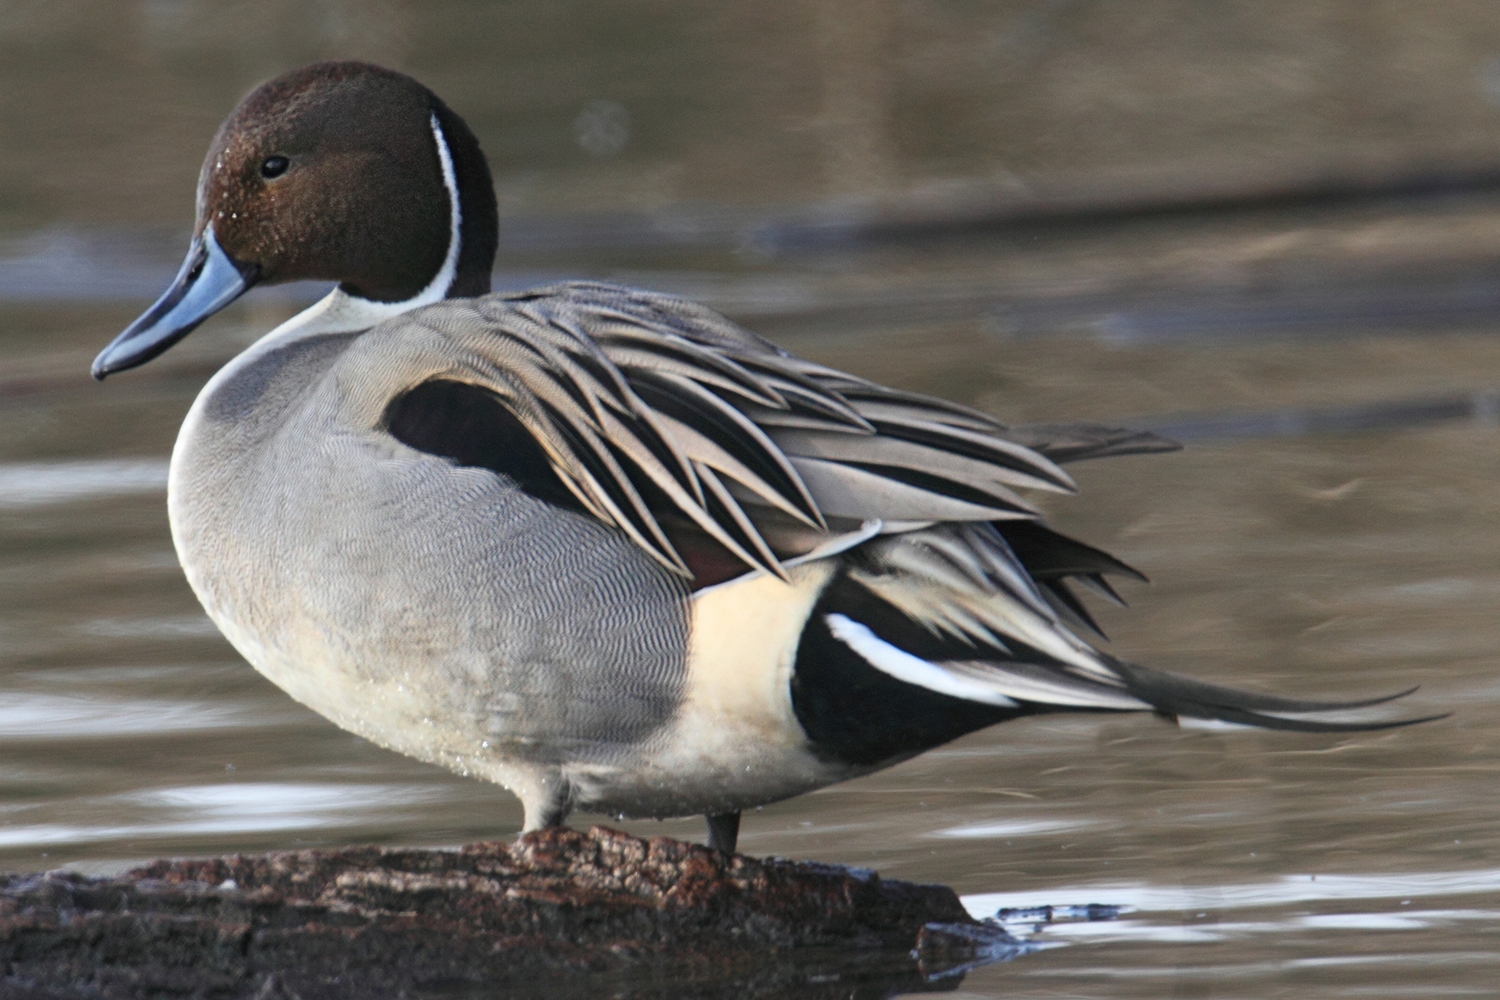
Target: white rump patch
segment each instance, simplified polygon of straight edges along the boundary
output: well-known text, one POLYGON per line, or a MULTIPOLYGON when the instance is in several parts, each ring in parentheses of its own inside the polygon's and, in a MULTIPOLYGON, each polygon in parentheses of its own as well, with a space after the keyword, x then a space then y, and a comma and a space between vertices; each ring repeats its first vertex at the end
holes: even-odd
POLYGON ((845 644, 872 666, 898 680, 950 696, 976 702, 1008 707, 1018 707, 1018 703, 987 684, 974 679, 956 676, 936 665, 906 652, 876 636, 869 628, 841 614, 831 613, 824 617, 832 635, 845 644))

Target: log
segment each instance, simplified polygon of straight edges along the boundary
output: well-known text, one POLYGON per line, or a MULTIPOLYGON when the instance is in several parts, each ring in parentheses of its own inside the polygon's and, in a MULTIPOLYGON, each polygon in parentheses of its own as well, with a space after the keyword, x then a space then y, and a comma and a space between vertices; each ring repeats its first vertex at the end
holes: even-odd
POLYGON ((957 987, 965 968, 1024 952, 1025 944, 969 917, 951 888, 883 879, 868 870, 732 855, 666 838, 643 839, 599 827, 583 832, 560 828, 525 834, 514 844, 478 843, 455 850, 361 847, 151 862, 113 877, 89 877, 65 871, 0 877, 0 997, 33 1000, 189 997, 222 1000, 377 1000, 382 997, 607 995, 616 997, 717 996, 872 997, 957 987))

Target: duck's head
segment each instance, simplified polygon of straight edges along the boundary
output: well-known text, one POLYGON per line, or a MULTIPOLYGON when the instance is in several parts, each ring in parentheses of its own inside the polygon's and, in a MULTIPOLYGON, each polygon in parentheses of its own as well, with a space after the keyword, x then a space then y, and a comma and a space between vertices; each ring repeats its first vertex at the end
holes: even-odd
POLYGON ((194 237, 182 268, 161 298, 99 354, 91 368, 96 379, 150 361, 255 284, 309 279, 338 281, 342 294, 396 311, 453 297, 487 293, 497 240, 496 204, 487 163, 469 127, 429 90, 405 75, 360 62, 314 63, 271 81, 251 93, 222 124, 209 147, 198 181, 194 237))

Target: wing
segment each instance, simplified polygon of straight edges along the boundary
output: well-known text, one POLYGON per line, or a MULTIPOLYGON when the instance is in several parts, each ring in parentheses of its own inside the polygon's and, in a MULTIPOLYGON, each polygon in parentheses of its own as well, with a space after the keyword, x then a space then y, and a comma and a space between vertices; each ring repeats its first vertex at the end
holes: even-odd
POLYGON ((857 537, 873 521, 884 534, 935 523, 1029 520, 1037 515, 1018 490, 1072 491, 1073 480, 1049 457, 1006 438, 1004 426, 985 414, 934 398, 901 392, 793 357, 699 306, 675 298, 607 285, 575 283, 514 295, 444 303, 402 318, 403 330, 420 323, 450 342, 439 355, 459 361, 425 373, 398 392, 385 425, 402 440, 412 437, 408 398, 423 382, 474 386, 492 395, 535 441, 563 488, 588 514, 619 528, 666 568, 690 578, 706 547, 717 547, 747 567, 785 576, 785 561, 805 556, 839 537, 857 537))
MULTIPOLYGON (((858 557, 824 595, 808 627, 836 640, 822 647, 849 662, 935 694, 996 707, 1002 718, 1056 709, 1143 710, 1271 728, 1316 731, 1364 730, 1418 721, 1377 722, 1327 720, 1315 716, 1378 704, 1410 692, 1362 701, 1338 702, 1284 698, 1211 685, 1126 663, 1087 644, 1063 623, 1001 531, 1003 524, 942 525, 874 540, 858 549, 858 557)), ((912 713, 920 699, 908 693, 901 699, 912 713)), ((940 726, 950 712, 933 712, 940 726)), ((964 730, 941 733, 942 740, 954 737, 964 730)))
POLYGON ((1059 463, 1114 456, 1169 452, 1181 449, 1181 444, 1152 432, 1093 424, 1041 424, 1013 426, 1005 431, 1006 438, 1032 449, 1059 463))
MULTIPOLYGON (((548 500, 560 500, 624 532, 664 567, 703 586, 759 570, 787 578, 788 565, 838 555, 838 572, 807 624, 804 642, 897 682, 897 692, 918 691, 1011 714, 1058 709, 1148 710, 1292 729, 1362 729, 1383 726, 1296 717, 1378 703, 1301 701, 1214 687, 1125 663, 1087 644, 1063 619, 1098 629, 1067 583, 1074 580, 1116 601, 1105 574, 1143 577, 1114 557, 1047 528, 1020 490, 1072 491, 1075 485, 1057 462, 1176 447, 1153 435, 1087 425, 1009 428, 985 414, 939 399, 896 390, 793 357, 702 307, 677 298, 604 284, 569 283, 515 295, 451 301, 407 314, 385 327, 410 363, 385 362, 383 370, 396 384, 382 419, 401 441, 461 460, 467 449, 548 500)), ((929 746, 958 732, 914 735, 929 746)), ((997 719, 961 713, 970 729, 997 719)), ((945 701, 935 717, 952 715, 945 701)))

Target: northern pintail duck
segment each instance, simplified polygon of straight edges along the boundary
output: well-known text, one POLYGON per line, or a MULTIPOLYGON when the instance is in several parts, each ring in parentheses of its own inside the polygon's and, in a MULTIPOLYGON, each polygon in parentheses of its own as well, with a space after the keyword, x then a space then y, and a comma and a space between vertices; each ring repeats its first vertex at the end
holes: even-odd
POLYGON ((389 748, 503 785, 523 801, 526 830, 562 823, 574 808, 645 818, 705 813, 713 845, 733 850, 741 811, 895 764, 973 730, 1022 716, 1059 711, 1145 711, 1302 731, 1368 727, 1307 716, 1364 703, 1311 702, 1236 691, 1132 665, 1092 646, 1096 629, 1073 584, 1113 597, 1106 575, 1140 576, 1116 558, 1048 528, 1023 492, 1074 490, 1065 462, 1174 447, 1153 435, 1092 426, 1012 427, 952 402, 888 388, 790 355, 705 308, 679 298, 600 283, 562 283, 517 294, 488 294, 498 223, 489 170, 474 134, 438 97, 404 74, 345 61, 308 66, 257 88, 217 131, 199 177, 195 234, 185 263, 165 295, 96 358, 96 378, 147 362, 255 284, 314 278, 340 282, 326 298, 267 334, 210 379, 187 415, 172 455, 168 503, 174 542, 191 586, 222 633, 266 678, 339 725, 389 748))

